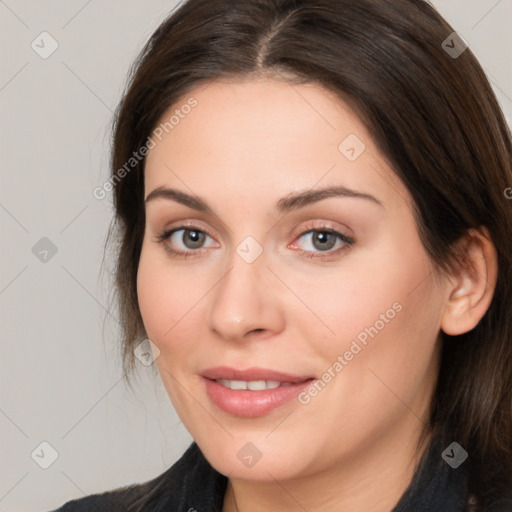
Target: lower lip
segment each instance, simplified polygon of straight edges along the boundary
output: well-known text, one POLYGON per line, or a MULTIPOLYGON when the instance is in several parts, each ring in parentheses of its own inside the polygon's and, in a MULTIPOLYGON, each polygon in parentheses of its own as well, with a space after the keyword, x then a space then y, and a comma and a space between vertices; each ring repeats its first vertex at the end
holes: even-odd
POLYGON ((223 411, 233 415, 245 417, 256 417, 264 415, 283 405, 293 399, 302 391, 310 385, 313 379, 288 386, 281 386, 277 388, 258 391, 244 390, 234 390, 227 388, 213 380, 203 378, 206 386, 206 391, 210 399, 223 411))

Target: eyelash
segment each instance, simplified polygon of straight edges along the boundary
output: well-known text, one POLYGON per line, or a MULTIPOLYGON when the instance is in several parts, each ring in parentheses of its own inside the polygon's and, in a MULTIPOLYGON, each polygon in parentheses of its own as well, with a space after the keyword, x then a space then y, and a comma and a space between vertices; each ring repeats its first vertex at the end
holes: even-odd
MULTIPOLYGON (((308 225, 304 229, 294 237, 299 239, 310 233, 327 233, 336 236, 344 245, 335 250, 319 251, 317 252, 313 251, 299 250, 297 251, 307 258, 314 259, 325 259, 348 249, 355 243, 353 239, 334 229, 328 227, 308 225)), ((183 230, 186 231, 196 231, 205 234, 211 238, 214 238, 206 231, 193 226, 181 226, 179 227, 164 231, 156 235, 156 243, 162 243, 169 239, 175 232, 183 230)), ((200 254, 202 250, 177 251, 168 245, 164 244, 164 248, 171 256, 185 258, 191 256, 200 254)))

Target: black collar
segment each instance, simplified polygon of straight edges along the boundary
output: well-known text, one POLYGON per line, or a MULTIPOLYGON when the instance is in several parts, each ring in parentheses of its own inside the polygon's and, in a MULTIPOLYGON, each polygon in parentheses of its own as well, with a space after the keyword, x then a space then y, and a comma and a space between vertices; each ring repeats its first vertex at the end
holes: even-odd
POLYGON ((446 451, 449 446, 444 446, 439 438, 434 438, 431 442, 427 451, 424 455, 410 484, 395 507, 391 512, 462 512, 467 510, 468 496, 469 467, 470 461, 467 459, 455 468, 456 464, 451 465, 447 462, 454 453, 453 449, 446 451), (441 457, 444 451, 445 458, 441 457))

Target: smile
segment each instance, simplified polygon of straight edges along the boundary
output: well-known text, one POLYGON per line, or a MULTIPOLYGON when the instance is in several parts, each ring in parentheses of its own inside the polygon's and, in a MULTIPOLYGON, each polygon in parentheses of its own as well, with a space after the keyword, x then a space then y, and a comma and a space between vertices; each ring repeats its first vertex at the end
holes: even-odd
POLYGON ((204 383, 206 395, 213 404, 226 413, 236 416, 253 418, 267 414, 291 401, 313 381, 314 377, 304 376, 297 376, 272 370, 260 368, 253 368, 246 370, 238 370, 228 367, 215 367, 202 372, 201 376, 204 383))

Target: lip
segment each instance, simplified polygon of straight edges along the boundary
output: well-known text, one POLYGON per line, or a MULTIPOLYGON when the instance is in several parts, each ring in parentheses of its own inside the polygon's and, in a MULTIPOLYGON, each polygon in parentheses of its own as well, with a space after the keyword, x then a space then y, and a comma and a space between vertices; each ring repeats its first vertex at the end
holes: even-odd
POLYGON ((242 417, 252 418, 265 415, 282 406, 294 398, 302 391, 311 384, 314 378, 310 376, 299 376, 262 368, 250 368, 243 371, 228 367, 217 367, 204 370, 201 375, 206 389, 206 393, 212 402, 226 413, 242 417), (289 385, 276 388, 257 391, 243 390, 233 390, 225 387, 215 381, 217 379, 253 381, 258 380, 270 380, 293 383, 289 385))
POLYGON ((213 380, 219 379, 251 381, 262 380, 272 380, 282 382, 287 382, 298 383, 312 378, 311 375, 302 376, 290 374, 274 370, 256 367, 252 367, 244 370, 240 370, 225 366, 221 366, 204 370, 201 374, 202 377, 213 380))

